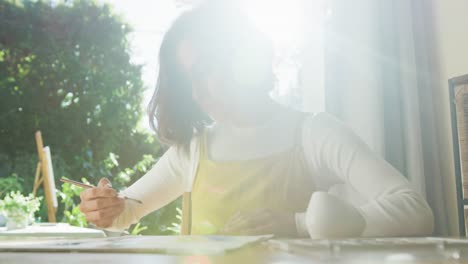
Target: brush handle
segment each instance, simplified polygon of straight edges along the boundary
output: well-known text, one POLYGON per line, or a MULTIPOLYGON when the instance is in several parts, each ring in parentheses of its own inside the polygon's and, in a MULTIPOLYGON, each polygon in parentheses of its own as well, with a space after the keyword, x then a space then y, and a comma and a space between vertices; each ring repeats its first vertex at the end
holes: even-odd
MULTIPOLYGON (((60 181, 63 182, 71 184, 87 189, 91 188, 95 188, 96 186, 80 182, 64 178, 61 178, 60 181)), ((118 196, 118 197, 128 200, 136 202, 140 204, 143 204, 141 200, 136 199, 125 196, 119 193, 118 196)))
POLYGON ((61 178, 60 181, 63 182, 72 184, 86 189, 93 188, 97 187, 92 185, 76 181, 64 178, 61 178))

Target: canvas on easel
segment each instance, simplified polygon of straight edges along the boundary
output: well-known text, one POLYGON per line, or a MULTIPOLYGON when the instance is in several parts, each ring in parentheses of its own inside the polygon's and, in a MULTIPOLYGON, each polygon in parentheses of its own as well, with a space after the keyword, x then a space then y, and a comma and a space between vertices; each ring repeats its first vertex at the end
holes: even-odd
POLYGON ((41 132, 37 131, 35 134, 36 144, 38 155, 39 160, 37 165, 35 177, 33 190, 33 194, 36 195, 37 190, 41 185, 43 186, 47 209, 48 215, 48 222, 56 222, 56 213, 58 205, 55 189, 55 183, 51 156, 49 147, 44 147, 41 132))

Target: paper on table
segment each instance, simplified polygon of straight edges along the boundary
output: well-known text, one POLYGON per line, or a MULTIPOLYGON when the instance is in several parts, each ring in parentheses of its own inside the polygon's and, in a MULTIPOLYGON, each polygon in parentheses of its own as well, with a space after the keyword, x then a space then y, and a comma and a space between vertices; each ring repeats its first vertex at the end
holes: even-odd
POLYGON ((389 238, 359 238, 337 239, 303 239, 269 240, 268 245, 275 249, 279 249, 294 254, 303 254, 312 260, 316 259, 320 263, 348 263, 352 264, 369 263, 449 263, 458 263, 460 259, 461 254, 467 245, 467 239, 451 239, 431 237, 391 237, 389 238))
POLYGON ((104 238, 105 234, 102 230, 87 228, 83 228, 72 226, 68 224, 64 223, 38 223, 25 227, 27 228, 12 230, 6 230, 6 228, 0 228, 0 239, 14 238, 23 237, 57 237, 76 238, 74 239, 83 238, 104 238))
POLYGON ((96 239, 82 239, 51 241, 44 241, 44 243, 28 243, 23 246, 16 243, 12 246, 5 245, 0 243, 0 251, 16 251, 25 252, 32 251, 67 252, 71 251, 76 252, 118 252, 141 253, 191 254, 213 254, 211 255, 223 254, 229 251, 241 248, 250 244, 256 243, 270 239, 273 235, 266 235, 264 236, 130 236, 114 238, 96 239))
POLYGON ((357 248, 361 249, 366 248, 376 250, 377 248, 384 249, 418 247, 423 247, 438 248, 446 246, 444 245, 464 244, 468 244, 468 239, 458 239, 438 237, 388 237, 386 238, 359 238, 337 239, 300 239, 270 240, 269 244, 274 247, 285 250, 287 251, 298 247, 304 249, 312 250, 316 249, 318 250, 334 248, 348 249, 357 248))

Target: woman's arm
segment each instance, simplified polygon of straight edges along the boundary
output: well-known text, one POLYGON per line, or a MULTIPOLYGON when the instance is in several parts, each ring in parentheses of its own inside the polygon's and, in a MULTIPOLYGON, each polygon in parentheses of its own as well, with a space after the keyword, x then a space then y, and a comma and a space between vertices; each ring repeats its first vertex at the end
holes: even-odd
POLYGON ((175 147, 171 147, 159 160, 149 172, 128 188, 121 192, 125 195, 142 201, 142 204, 137 203, 129 200, 125 200, 125 209, 114 221, 113 225, 107 229, 121 231, 128 228, 132 224, 138 222, 140 218, 166 205, 181 195, 186 189, 190 175, 190 154, 179 148, 175 147))
MULTIPOLYGON (((432 211, 423 197, 412 189, 408 181, 393 167, 383 159, 373 153, 365 143, 347 127, 335 118, 325 113, 321 113, 305 121, 303 132, 303 144, 305 156, 312 171, 328 171, 340 181, 353 187, 366 201, 363 205, 357 208, 365 219, 366 226, 362 236, 373 236, 428 235, 432 233, 433 227, 433 216, 432 211)), ((323 175, 315 175, 316 178, 323 175)), ((308 215, 315 212, 307 212, 308 215)), ((336 181, 331 178, 331 182, 336 181)))

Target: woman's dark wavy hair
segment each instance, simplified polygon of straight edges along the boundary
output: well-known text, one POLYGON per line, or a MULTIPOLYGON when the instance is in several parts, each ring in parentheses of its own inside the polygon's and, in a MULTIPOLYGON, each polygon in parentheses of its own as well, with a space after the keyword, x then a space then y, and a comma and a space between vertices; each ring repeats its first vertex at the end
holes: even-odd
POLYGON ((244 58, 241 64, 250 63, 249 61, 245 62, 245 53, 254 54, 256 59, 260 58, 269 69, 268 79, 273 80, 273 74, 271 69, 273 53, 270 41, 253 27, 237 5, 228 0, 207 0, 202 4, 184 13, 178 17, 164 36, 159 53, 159 73, 156 88, 148 107, 151 128, 156 132, 160 141, 168 145, 177 145, 188 146, 193 134, 202 132, 204 128, 213 121, 203 112, 192 98, 192 93, 190 80, 182 70, 176 59, 176 51, 179 44, 182 40, 190 42, 204 66, 195 65, 196 74, 203 74, 214 68, 218 71, 228 72, 232 71, 232 63, 238 58, 244 58))

